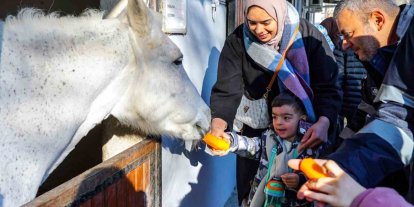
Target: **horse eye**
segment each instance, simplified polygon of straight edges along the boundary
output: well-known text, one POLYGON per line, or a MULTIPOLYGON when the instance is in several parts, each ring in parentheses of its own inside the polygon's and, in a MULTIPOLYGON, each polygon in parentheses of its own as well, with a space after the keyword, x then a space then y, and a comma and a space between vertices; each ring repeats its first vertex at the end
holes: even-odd
POLYGON ((173 63, 176 65, 182 65, 183 57, 180 57, 176 59, 173 63))

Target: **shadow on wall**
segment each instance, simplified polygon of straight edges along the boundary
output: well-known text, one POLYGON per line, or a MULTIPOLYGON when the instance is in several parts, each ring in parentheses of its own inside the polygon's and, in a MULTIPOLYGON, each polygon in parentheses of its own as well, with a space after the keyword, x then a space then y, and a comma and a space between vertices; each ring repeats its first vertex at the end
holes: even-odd
POLYGON ((74 149, 68 155, 62 162, 47 178, 38 189, 37 197, 44 193, 52 189, 74 177, 80 174, 96 165, 102 162, 102 135, 103 125, 99 124, 87 134, 87 136, 81 139, 74 149))
POLYGON ((221 157, 215 157, 208 155, 205 151, 205 145, 203 148, 197 152, 195 156, 199 157, 199 161, 202 165, 197 177, 197 183, 189 183, 191 190, 183 199, 179 205, 183 207, 193 207, 195 202, 200 207, 223 206, 231 195, 235 185, 235 166, 236 160, 233 154, 221 157))
POLYGON ((125 126, 122 126, 116 118, 111 115, 101 123, 95 127, 83 138, 80 141, 56 169, 49 175, 45 181, 39 188, 37 195, 38 196, 52 189, 78 175, 102 162, 103 155, 102 148, 107 141, 114 136, 121 137, 129 137, 127 136, 141 137, 143 133, 125 126))
POLYGON ((218 62, 219 62, 220 51, 215 47, 214 46, 211 50, 208 61, 208 66, 206 70, 203 82, 202 88, 201 95, 204 101, 209 105, 210 105, 210 97, 212 88, 215 83, 217 79, 218 62))

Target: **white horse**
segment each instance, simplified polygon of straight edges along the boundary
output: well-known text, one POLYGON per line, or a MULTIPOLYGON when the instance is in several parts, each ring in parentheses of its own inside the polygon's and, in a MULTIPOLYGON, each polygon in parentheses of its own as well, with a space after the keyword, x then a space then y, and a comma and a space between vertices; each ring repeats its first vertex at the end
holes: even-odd
POLYGON ((208 130, 210 118, 208 108, 188 78, 181 64, 181 53, 166 35, 161 32, 160 23, 154 13, 150 12, 140 0, 129 0, 127 11, 113 14, 114 19, 102 20, 102 14, 97 12, 87 12, 81 17, 59 17, 53 14, 46 16, 34 9, 27 9, 20 12, 17 17, 8 17, 0 30, 4 32, 1 39, 0 74, 0 168, 0 206, 18 206, 33 199, 39 186, 91 128, 98 124, 110 114, 114 115, 122 123, 152 134, 164 134, 188 140, 198 140, 208 130))

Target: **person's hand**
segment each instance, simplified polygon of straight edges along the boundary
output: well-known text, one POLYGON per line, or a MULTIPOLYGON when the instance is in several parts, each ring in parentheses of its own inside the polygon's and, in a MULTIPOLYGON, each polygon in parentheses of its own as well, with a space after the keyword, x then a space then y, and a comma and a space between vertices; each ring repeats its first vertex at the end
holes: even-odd
POLYGON ((302 152, 305 149, 309 148, 313 148, 319 145, 324 142, 327 142, 328 136, 328 131, 330 124, 329 119, 323 116, 321 116, 316 123, 311 126, 304 135, 301 141, 301 143, 298 149, 298 152, 302 152))
MULTIPOLYGON (((309 201, 317 200, 317 206, 322 207, 326 204, 336 207, 341 207, 350 206, 352 202, 358 195, 366 190, 366 189, 359 184, 354 180, 339 167, 335 161, 329 160, 315 160, 327 170, 331 177, 321 178, 314 180, 310 180, 305 183, 300 189, 297 196, 300 200, 305 198, 309 201)), ((300 159, 293 159, 288 161, 288 165, 293 169, 299 169, 300 159)))
MULTIPOLYGON (((224 156, 228 154, 230 152, 231 148, 230 148, 227 150, 217 150, 210 148, 209 148, 211 152, 212 155, 219 156, 224 156)), ((224 137, 218 137, 221 138, 227 141, 231 146, 231 139, 230 135, 229 135, 226 133, 223 134, 224 137)))
MULTIPOLYGON (((227 122, 220 118, 214 118, 213 120, 212 118, 211 124, 210 133, 215 136, 221 138, 226 139, 226 141, 230 142, 230 136, 226 133, 224 132, 227 127, 227 122)), ((216 150, 209 148, 212 155, 221 156, 227 155, 228 154, 230 150, 222 151, 224 150, 216 150)))
POLYGON ((287 187, 290 188, 294 189, 298 187, 299 181, 299 175, 295 173, 288 173, 281 175, 282 180, 287 187))
POLYGON ((227 134, 224 132, 227 127, 227 122, 220 118, 214 118, 213 120, 212 118, 211 124, 210 133, 215 136, 218 137, 226 137, 227 134))

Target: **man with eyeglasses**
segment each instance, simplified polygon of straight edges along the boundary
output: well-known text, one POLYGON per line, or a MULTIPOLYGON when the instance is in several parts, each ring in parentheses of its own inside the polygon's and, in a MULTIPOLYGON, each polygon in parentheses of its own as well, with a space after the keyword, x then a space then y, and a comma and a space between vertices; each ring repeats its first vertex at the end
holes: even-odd
MULTIPOLYGON (((336 6, 334 15, 343 38, 343 49, 351 48, 363 63, 367 70, 368 76, 362 87, 363 101, 359 107, 359 115, 364 115, 361 124, 351 121, 342 134, 346 138, 338 150, 328 157, 334 160, 362 185, 367 188, 382 185, 390 175, 400 172, 398 178, 407 178, 402 169, 411 163, 414 148, 413 137, 414 119, 413 115, 414 111, 414 22, 412 18, 414 14, 414 7, 410 5, 396 6, 392 0, 342 0, 336 6)), ((405 189, 398 189, 401 193, 405 189)), ((393 180, 395 185, 398 181, 393 180)))

